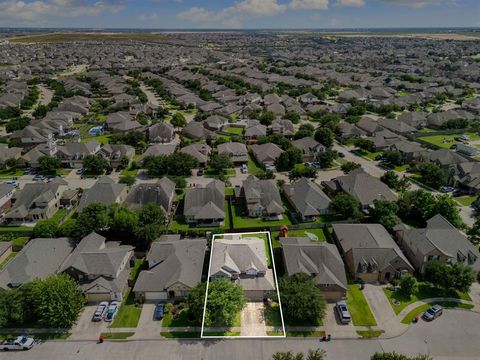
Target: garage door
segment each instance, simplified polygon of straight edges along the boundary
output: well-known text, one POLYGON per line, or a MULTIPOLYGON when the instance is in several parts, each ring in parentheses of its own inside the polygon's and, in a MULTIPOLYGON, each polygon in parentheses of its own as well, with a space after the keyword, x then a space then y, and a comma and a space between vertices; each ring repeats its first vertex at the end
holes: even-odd
POLYGON ((165 292, 146 292, 145 295, 145 300, 167 300, 168 298, 167 293, 165 292))
POLYGON ((94 294, 87 294, 87 301, 90 302, 94 302, 109 301, 111 300, 111 296, 110 293, 96 293, 94 294))

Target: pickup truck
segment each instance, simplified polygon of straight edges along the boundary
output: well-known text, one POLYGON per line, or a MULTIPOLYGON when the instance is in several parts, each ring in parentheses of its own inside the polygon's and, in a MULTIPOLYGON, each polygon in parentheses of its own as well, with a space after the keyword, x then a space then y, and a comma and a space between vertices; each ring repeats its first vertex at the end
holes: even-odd
POLYGON ((33 347, 34 343, 34 339, 29 337, 23 336, 18 336, 17 338, 4 340, 0 342, 0 349, 5 351, 12 350, 27 350, 33 347))

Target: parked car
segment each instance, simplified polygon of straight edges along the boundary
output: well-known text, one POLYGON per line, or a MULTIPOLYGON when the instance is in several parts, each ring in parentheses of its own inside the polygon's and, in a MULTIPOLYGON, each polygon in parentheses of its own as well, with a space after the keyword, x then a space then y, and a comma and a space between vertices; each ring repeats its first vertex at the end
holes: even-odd
POLYGON ((154 312, 154 316, 156 320, 161 320, 164 316, 164 304, 160 303, 158 303, 155 308, 154 312))
POLYGON ((82 167, 78 169, 77 168, 76 173, 78 175, 82 175, 84 172, 84 168, 82 167))
POLYGON ((204 174, 204 168, 200 167, 202 168, 199 168, 197 172, 197 176, 203 176, 204 174))
POLYGON ((346 155, 342 152, 337 152, 337 153, 340 158, 344 158, 345 156, 346 155))
POLYGON ((45 177, 41 175, 35 175, 32 180, 35 181, 44 181, 45 179, 45 177))
POLYGON ((351 321, 351 317, 347 307, 347 305, 345 301, 338 301, 335 306, 335 308, 337 312, 339 317, 342 324, 349 324, 351 321))
POLYGON ((427 321, 431 321, 435 319, 443 314, 443 309, 440 305, 436 304, 423 313, 422 318, 427 321))
POLYGON ((0 349, 5 350, 3 351, 14 350, 27 350, 33 347, 35 342, 33 338, 25 336, 17 336, 19 337, 4 340, 0 342, 0 349))
POLYGON ((446 193, 450 193, 455 191, 455 188, 453 187, 447 186, 443 186, 441 189, 442 192, 446 193))
POLYGON ((379 154, 381 155, 377 155, 375 158, 375 160, 379 161, 382 160, 383 160, 383 155, 379 154))
POLYGON ((241 171, 242 173, 247 174, 248 172, 248 168, 246 164, 242 164, 241 171))
POLYGON ((6 184, 11 185, 15 187, 18 187, 19 185, 18 181, 12 180, 8 180, 10 181, 6 181, 6 184))
POLYGON ((104 301, 99 304, 96 309, 93 316, 92 321, 101 321, 105 316, 107 312, 109 305, 110 304, 106 301, 104 301))
POLYGON ((104 320, 107 322, 112 322, 118 312, 120 306, 120 302, 116 301, 112 301, 108 307, 104 320))

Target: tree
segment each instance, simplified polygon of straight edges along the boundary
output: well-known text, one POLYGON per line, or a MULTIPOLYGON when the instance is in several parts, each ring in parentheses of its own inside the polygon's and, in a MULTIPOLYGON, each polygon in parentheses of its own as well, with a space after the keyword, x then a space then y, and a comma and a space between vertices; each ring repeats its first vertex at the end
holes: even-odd
POLYGON ((202 324, 205 301, 206 284, 207 283, 203 282, 196 285, 189 293, 186 300, 188 306, 188 310, 190 318, 195 321, 196 324, 202 324))
POLYGON ((262 125, 269 126, 272 124, 273 120, 277 119, 276 118, 276 114, 270 111, 265 111, 260 115, 259 120, 262 125))
POLYGON ((429 282, 433 285, 440 288, 449 288, 450 282, 449 276, 450 276, 449 266, 445 263, 438 260, 431 260, 426 264, 425 269, 424 276, 425 280, 429 282))
POLYGON ((347 174, 357 169, 361 168, 361 165, 357 163, 349 161, 348 161, 341 165, 341 170, 345 173, 347 174))
POLYGON ((226 170, 233 167, 233 163, 230 156, 226 154, 217 154, 213 155, 210 162, 210 166, 217 174, 224 173, 225 169, 226 170))
POLYGON ((405 355, 401 354, 398 354, 394 352, 386 352, 388 353, 382 352, 384 353, 375 353, 371 358, 371 360, 432 360, 432 358, 426 355, 418 355, 413 357, 409 357, 405 355))
POLYGON ((335 136, 334 132, 330 129, 325 127, 321 127, 316 130, 314 137, 314 139, 323 145, 328 148, 332 147, 332 146, 334 142, 335 136))
POLYGON ((281 134, 274 134, 272 135, 271 135, 259 137, 257 142, 258 144, 273 143, 277 145, 283 149, 284 150, 286 150, 291 147, 291 143, 290 140, 283 135, 281 134))
POLYGON ((138 224, 138 214, 125 206, 114 203, 109 206, 107 210, 108 215, 109 219, 109 232, 115 234, 120 237, 130 239, 134 238, 134 232, 138 224))
POLYGON ((394 226, 401 222, 397 216, 398 210, 398 205, 394 202, 389 201, 385 200, 381 200, 375 199, 373 206, 372 215, 375 220, 381 224, 388 230, 392 230, 394 226))
POLYGON ((320 166, 324 169, 331 167, 333 161, 337 158, 338 154, 335 150, 327 149, 325 151, 319 152, 316 156, 316 161, 320 162, 320 166))
POLYGON ((313 167, 304 167, 306 168, 299 169, 295 168, 290 171, 289 174, 289 180, 292 181, 299 179, 303 177, 308 178, 315 178, 317 174, 317 169, 313 167))
POLYGON ((5 165, 9 168, 15 168, 17 165, 17 160, 14 158, 10 158, 5 161, 5 165))
POLYGON ((106 228, 109 224, 109 218, 106 206, 98 203, 94 203, 88 205, 79 213, 77 218, 75 230, 75 234, 77 238, 82 238, 94 231, 97 232, 101 230, 106 228))
POLYGON ((380 180, 384 183, 390 188, 395 189, 398 183, 399 179, 399 178, 395 171, 391 170, 387 170, 380 178, 380 180))
POLYGON ((314 134, 314 129, 313 125, 309 124, 301 124, 297 132, 295 134, 295 139, 301 139, 307 137, 312 137, 314 134))
POLYGON ((442 185, 443 187, 447 182, 447 175, 445 171, 436 164, 431 162, 425 162, 418 165, 418 169, 421 176, 421 180, 424 184, 438 190, 442 185))
POLYGON ((464 224, 461 218, 459 208, 455 201, 451 196, 447 195, 441 195, 436 197, 437 202, 436 205, 436 212, 441 215, 450 222, 453 226, 458 227, 463 227, 464 224))
POLYGON ((450 271, 450 277, 452 281, 452 287, 457 290, 461 292, 468 293, 472 284, 476 280, 475 271, 471 267, 457 262, 452 265, 450 271))
POLYGON ((401 290, 403 294, 409 297, 414 294, 418 292, 418 284, 416 278, 410 274, 406 274, 401 277, 399 285, 401 290))
POLYGON ((342 219, 353 219, 361 217, 360 208, 360 203, 354 198, 350 195, 342 193, 335 196, 329 206, 330 210, 335 214, 340 215, 342 219))
POLYGON ((165 222, 166 218, 165 214, 163 210, 158 204, 154 203, 149 203, 142 207, 138 213, 138 224, 135 230, 135 236, 140 243, 140 246, 146 248, 165 231, 165 222))
POLYGON ((292 123, 297 124, 300 120, 301 117, 300 116, 297 112, 290 110, 291 111, 287 111, 284 117, 286 119, 291 121, 292 123))
POLYGON ((33 229, 33 237, 36 238, 55 238, 59 232, 59 228, 58 224, 54 221, 50 219, 51 220, 42 220, 38 221, 33 229))
POLYGON ((410 191, 403 193, 397 202, 399 209, 399 214, 401 218, 412 220, 421 224, 425 222, 436 214, 436 199, 434 195, 421 189, 420 190, 410 191))
POLYGON ((27 117, 18 117, 8 121, 5 126, 5 130, 9 133, 13 132, 17 130, 21 130, 25 128, 25 127, 29 125, 31 120, 27 117))
POLYGON ((84 158, 83 163, 83 167, 85 171, 86 174, 96 175, 100 175, 103 174, 110 165, 108 161, 100 155, 88 155, 84 158))
POLYGON ((119 181, 119 183, 129 185, 127 186, 132 186, 135 182, 136 180, 135 176, 128 174, 120 176, 119 181))
POLYGON ((47 174, 52 174, 56 173, 56 170, 61 167, 61 162, 59 159, 49 156, 42 156, 37 160, 39 161, 40 169, 41 172, 47 174))
POLYGON ((291 323, 306 323, 316 325, 320 323, 324 316, 326 304, 325 300, 320 290, 314 284, 312 277, 304 273, 297 273, 290 277, 285 276, 279 279, 279 290, 282 303, 283 313, 287 321, 291 323))
POLYGON ((29 298, 32 303, 33 313, 39 324, 47 328, 70 328, 76 320, 85 303, 82 291, 74 280, 66 274, 53 275, 43 280, 36 280, 29 284, 29 298))
POLYGON ((205 312, 205 322, 207 326, 232 326, 237 315, 244 307, 247 303, 247 299, 244 294, 242 287, 233 283, 228 279, 224 278, 210 282, 208 288, 208 297, 205 312))
POLYGON ((162 177, 166 175, 177 176, 190 176, 192 168, 197 168, 199 164, 198 160, 194 157, 192 155, 180 152, 175 153, 167 156, 163 155, 157 156, 146 156, 143 163, 144 168, 147 169, 149 176, 156 177, 162 177))
POLYGON ((72 218, 70 218, 65 221, 59 226, 57 236, 66 237, 75 237, 76 224, 76 220, 72 218))
POLYGON ((392 151, 388 150, 383 153, 382 157, 385 162, 395 166, 398 166, 402 164, 402 156, 400 152, 396 151, 392 151))
POLYGON ((374 152, 376 148, 374 142, 368 139, 362 138, 357 138, 354 142, 354 146, 357 148, 367 151, 372 152, 374 152))
POLYGON ((170 119, 171 124, 175 127, 184 127, 187 123, 185 116, 180 112, 176 112, 172 117, 171 121, 170 119))
POLYGON ((282 153, 280 155, 275 161, 275 165, 278 171, 288 171, 292 169, 296 165, 294 164, 301 163, 302 161, 302 153, 300 149, 294 148, 290 148, 288 149, 282 153))
POLYGON ((27 302, 27 298, 25 295, 25 288, 14 288, 3 291, 0 291, 0 327, 4 328, 7 327, 14 327, 23 324, 31 315, 31 308, 27 302))

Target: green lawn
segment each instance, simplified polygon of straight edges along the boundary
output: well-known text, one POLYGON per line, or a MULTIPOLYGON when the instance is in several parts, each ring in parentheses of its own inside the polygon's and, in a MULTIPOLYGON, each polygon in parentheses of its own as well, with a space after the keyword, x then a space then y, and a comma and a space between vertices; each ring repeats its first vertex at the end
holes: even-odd
POLYGON ((225 190, 225 195, 228 196, 233 196, 234 194, 234 188, 232 187, 227 187, 225 190))
MULTIPOLYGON (((319 243, 320 242, 326 241, 326 237, 325 230, 322 228, 314 228, 310 229, 289 230, 287 236, 289 237, 312 237, 307 234, 307 233, 315 235, 318 239, 319 243)), ((272 241, 272 245, 274 249, 279 247, 280 249, 281 245, 279 241, 279 231, 274 231, 272 232, 271 233, 272 241)))
POLYGON ((270 331, 267 331, 267 336, 284 336, 284 332, 280 330, 274 330, 270 331))
POLYGON ((104 339, 111 340, 124 340, 134 335, 134 333, 132 332, 123 332, 111 333, 105 332, 107 333, 101 333, 101 335, 104 339))
POLYGON ((243 135, 244 128, 242 127, 238 127, 228 126, 226 130, 226 132, 231 134, 238 135, 243 135))
POLYGON ((137 173, 138 175, 139 169, 134 169, 132 170, 128 169, 124 169, 120 172, 120 176, 124 176, 129 175, 136 177, 137 173))
POLYGON ((136 259, 135 261, 135 265, 131 270, 129 278, 132 280, 136 280, 144 263, 144 259, 136 259))
POLYGON ((196 322, 189 319, 189 313, 187 309, 184 309, 175 315, 169 314, 165 314, 165 315, 162 321, 162 327, 180 327, 197 326, 201 326, 201 324, 194 323, 196 322))
POLYGON ((396 166, 395 166, 394 170, 398 172, 403 172, 410 168, 410 165, 408 164, 404 164, 406 165, 396 166))
POLYGON ((473 202, 477 199, 477 196, 462 196, 460 197, 455 197, 454 199, 459 203, 464 206, 471 206, 473 202))
POLYGON ((383 332, 384 331, 368 330, 366 331, 357 331, 357 334, 361 336, 363 338, 369 339, 373 338, 377 338, 380 337, 383 332))
POLYGON ((0 226, 0 233, 4 232, 8 233, 21 232, 31 232, 33 231, 33 227, 23 226, 0 226))
POLYGON ((202 335, 198 332, 160 332, 161 336, 167 338, 190 338, 188 339, 200 338, 200 335, 202 335))
MULTIPOLYGON (((431 304, 425 304, 418 307, 409 312, 402 320, 401 322, 405 324, 411 324, 413 320, 415 317, 420 315, 432 306, 434 305, 433 303, 431 304)), ((474 305, 458 303, 454 302, 440 302, 436 303, 446 308, 458 308, 471 310, 474 306, 474 305)))
POLYGON ((110 135, 100 135, 98 136, 92 136, 81 138, 81 142, 85 142, 96 141, 104 145, 109 143, 110 135))
POLYGON ((252 175, 256 175, 262 172, 263 172, 263 170, 253 157, 249 154, 248 161, 248 173, 252 175))
POLYGON ((51 220, 58 224, 60 224, 64 217, 67 213, 67 209, 63 208, 61 209, 59 209, 51 218, 51 220))
POLYGON ((13 258, 17 255, 17 252, 13 252, 1 263, 0 264, 0 270, 3 269, 4 266, 13 258))
POLYGON ((268 306, 266 306, 264 310, 264 314, 265 322, 267 326, 282 326, 282 322, 281 317, 279 304, 277 302, 273 302, 268 306))
POLYGON ((21 246, 23 247, 30 238, 28 237, 16 237, 12 242, 13 245, 16 246, 21 246))
POLYGON ((7 178, 20 177, 24 175, 24 171, 23 169, 15 168, 8 168, 10 169, 6 169, 0 170, 0 178, 7 178))
MULTIPOLYGON (((66 340, 72 334, 68 333, 44 333, 40 334, 32 334, 26 335, 32 337, 37 340, 66 340)), ((19 333, 3 333, 1 334, 0 335, 0 340, 3 340, 13 338, 17 338, 15 337, 22 335, 19 333)))
POLYGON ((375 157, 379 155, 382 155, 383 153, 382 151, 374 152, 370 152, 366 150, 360 149, 356 149, 354 153, 357 155, 373 161, 375 161, 375 157))
POLYGON ((395 313, 398 314, 405 308, 409 305, 417 301, 430 298, 443 297, 449 297, 456 298, 464 300, 471 301, 470 295, 464 293, 448 291, 434 288, 427 283, 421 282, 419 284, 419 291, 415 294, 410 297, 405 296, 402 292, 398 291, 395 292, 389 289, 384 288, 384 292, 388 299, 395 313), (392 302, 395 300, 399 301, 399 305, 396 305, 392 302))
POLYGON ((132 328, 137 327, 140 316, 142 311, 141 307, 135 306, 134 298, 134 294, 131 290, 131 288, 129 288, 121 305, 119 311, 110 327, 115 328, 132 328))
POLYGON ((375 319, 364 296, 362 292, 357 284, 348 284, 347 299, 347 305, 352 318, 352 321, 355 326, 376 326, 377 324, 375 319))
MULTIPOLYGON (((175 232, 182 230, 184 231, 189 230, 199 230, 206 231, 222 229, 228 229, 230 221, 230 214, 228 210, 228 201, 225 201, 224 206, 225 216, 224 225, 220 227, 197 227, 196 225, 187 223, 182 220, 172 220, 169 225, 169 230, 175 232)), ((177 197, 177 198, 180 203, 181 197, 177 197)))
POLYGON ((247 228, 263 228, 271 226, 291 225, 291 221, 286 214, 283 215, 283 219, 279 220, 267 221, 260 218, 251 218, 241 214, 246 214, 246 207, 242 204, 233 204, 232 207, 234 229, 247 228))
POLYGON ((470 138, 470 140, 480 140, 480 135, 476 133, 468 132, 463 133, 448 135, 436 135, 421 137, 419 139, 440 147, 448 149, 454 144, 459 144, 460 142, 455 140, 455 138, 464 135, 468 135, 470 138))

